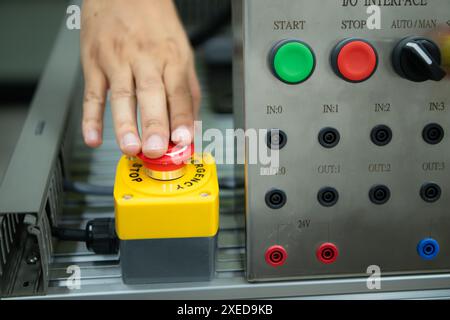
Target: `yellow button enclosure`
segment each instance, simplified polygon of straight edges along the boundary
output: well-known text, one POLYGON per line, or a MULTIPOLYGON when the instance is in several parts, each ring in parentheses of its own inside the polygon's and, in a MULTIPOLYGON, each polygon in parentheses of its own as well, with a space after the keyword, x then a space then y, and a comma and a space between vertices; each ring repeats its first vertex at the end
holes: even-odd
POLYGON ((124 240, 212 237, 216 236, 219 226, 219 191, 216 167, 213 157, 209 154, 199 155, 195 154, 190 163, 186 165, 186 172, 184 176, 178 179, 170 181, 160 181, 150 178, 146 173, 143 164, 140 159, 123 156, 120 160, 117 168, 114 191, 115 204, 116 230, 119 239, 124 240))

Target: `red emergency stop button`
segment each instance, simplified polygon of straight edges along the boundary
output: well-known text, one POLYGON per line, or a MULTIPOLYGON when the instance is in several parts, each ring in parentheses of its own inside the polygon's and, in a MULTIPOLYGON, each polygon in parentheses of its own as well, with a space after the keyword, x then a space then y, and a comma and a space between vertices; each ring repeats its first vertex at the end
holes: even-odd
POLYGON ((165 155, 161 157, 156 159, 152 159, 148 158, 141 152, 138 156, 142 161, 148 175, 153 178, 157 180, 173 180, 178 178, 184 175, 187 162, 192 156, 194 151, 194 144, 183 146, 169 143, 168 149, 165 155))
POLYGON ((376 50, 367 40, 351 38, 341 41, 334 49, 331 58, 332 66, 336 74, 343 79, 350 82, 362 82, 370 78, 376 71, 378 63, 378 58, 376 50))

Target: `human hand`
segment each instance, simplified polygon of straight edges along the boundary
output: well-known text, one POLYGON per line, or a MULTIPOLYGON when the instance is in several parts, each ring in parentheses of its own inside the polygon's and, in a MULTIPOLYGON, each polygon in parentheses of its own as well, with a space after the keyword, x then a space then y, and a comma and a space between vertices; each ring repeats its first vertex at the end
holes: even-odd
POLYGON ((193 52, 172 0, 85 0, 82 11, 81 53, 85 85, 82 126, 85 143, 92 148, 102 145, 103 117, 107 92, 111 92, 110 99, 117 142, 124 154, 134 156, 142 151, 147 157, 158 158, 166 152, 169 140, 177 144, 191 144, 193 137, 193 122, 197 115, 200 104, 200 88, 195 71, 193 52), (139 108, 142 133, 140 138, 137 126, 137 105, 139 108))

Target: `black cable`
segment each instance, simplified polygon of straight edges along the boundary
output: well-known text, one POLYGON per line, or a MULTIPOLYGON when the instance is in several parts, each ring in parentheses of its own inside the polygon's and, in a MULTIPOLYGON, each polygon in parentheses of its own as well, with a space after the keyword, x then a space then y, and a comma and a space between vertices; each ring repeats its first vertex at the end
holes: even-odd
POLYGON ((85 242, 88 249, 89 250, 97 254, 117 254, 119 250, 119 240, 116 234, 115 227, 115 220, 112 218, 100 218, 91 220, 88 222, 85 229, 76 229, 56 227, 52 227, 52 236, 61 241, 66 241, 85 242))
POLYGON ((73 229, 65 228, 53 227, 52 230, 52 235, 57 238, 64 241, 76 241, 83 242, 87 241, 88 237, 85 230, 73 229))
POLYGON ((209 17, 205 23, 189 34, 189 37, 192 47, 197 48, 216 35, 221 31, 223 27, 231 23, 232 10, 230 2, 224 9, 216 13, 209 17))

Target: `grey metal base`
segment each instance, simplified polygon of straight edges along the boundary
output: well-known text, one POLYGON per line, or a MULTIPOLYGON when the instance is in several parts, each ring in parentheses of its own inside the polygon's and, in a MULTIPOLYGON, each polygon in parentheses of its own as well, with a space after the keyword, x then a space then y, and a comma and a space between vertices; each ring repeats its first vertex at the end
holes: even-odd
POLYGON ((120 261, 122 272, 122 279, 125 284, 173 283, 178 282, 185 282, 208 281, 214 277, 215 273, 215 255, 217 244, 217 236, 212 238, 191 238, 169 239, 129 240, 120 242, 120 261))

